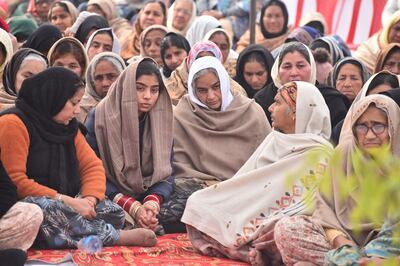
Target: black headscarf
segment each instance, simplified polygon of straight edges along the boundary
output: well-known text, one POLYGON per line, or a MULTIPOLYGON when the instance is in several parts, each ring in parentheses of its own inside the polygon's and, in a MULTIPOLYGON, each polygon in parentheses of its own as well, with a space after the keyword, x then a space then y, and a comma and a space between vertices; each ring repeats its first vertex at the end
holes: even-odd
POLYGON ((59 29, 55 26, 51 24, 46 23, 46 24, 41 25, 38 29, 33 32, 23 45, 22 47, 25 48, 30 48, 40 52, 41 53, 47 56, 47 54, 53 44, 58 40, 62 38, 62 34, 59 29))
POLYGON ((22 112, 44 141, 50 144, 50 149, 51 159, 49 173, 50 181, 49 187, 56 190, 60 193, 75 196, 80 191, 80 184, 79 165, 77 159, 74 141, 78 131, 78 120, 72 119, 68 125, 63 125, 53 121, 53 117, 61 111, 68 100, 76 93, 78 89, 84 86, 82 81, 75 73, 68 69, 60 67, 51 67, 23 81, 16 103, 16 108, 22 112))
POLYGON ((185 37, 179 34, 172 32, 168 32, 164 37, 160 45, 161 58, 163 62, 163 73, 165 77, 170 77, 172 70, 167 65, 164 59, 164 57, 166 50, 172 46, 175 46, 181 49, 184 49, 187 53, 188 54, 191 48, 189 43, 185 37))
POLYGON ((90 31, 105 28, 109 28, 109 24, 107 20, 104 17, 96 15, 92 15, 92 16, 87 17, 78 28, 76 33, 74 37, 78 39, 82 44, 85 44, 85 41, 89 36, 90 31))
POLYGON ((48 65, 48 61, 46 57, 42 54, 35 50, 28 48, 23 48, 19 50, 18 50, 12 57, 10 61, 6 64, 3 74, 3 86, 6 92, 11 95, 16 96, 17 94, 15 87, 15 85, 16 75, 23 61, 27 56, 31 54, 35 54, 41 56, 47 63, 48 65))
POLYGON ((272 0, 268 2, 262 7, 261 12, 259 24, 263 35, 265 39, 274 38, 280 36, 286 33, 288 29, 288 19, 289 19, 288 15, 288 11, 286 6, 282 1, 278 0, 272 0), (266 10, 270 5, 274 5, 280 7, 282 11, 284 18, 284 23, 283 27, 281 31, 277 33, 270 33, 265 29, 263 21, 263 18, 266 10))
POLYGON ((274 63, 274 59, 269 51, 260 45, 252 44, 246 48, 240 53, 237 61, 236 70, 236 75, 234 79, 245 89, 247 94, 249 98, 253 98, 254 94, 258 91, 252 88, 246 81, 244 77, 244 65, 248 62, 248 58, 251 54, 256 53, 261 54, 264 60, 264 64, 268 72, 268 76, 266 84, 262 87, 266 86, 272 82, 271 71, 272 67, 274 63))
POLYGON ((399 107, 400 107, 400 88, 394 88, 384 92, 381 92, 379 93, 387 96, 391 98, 396 102, 399 107))

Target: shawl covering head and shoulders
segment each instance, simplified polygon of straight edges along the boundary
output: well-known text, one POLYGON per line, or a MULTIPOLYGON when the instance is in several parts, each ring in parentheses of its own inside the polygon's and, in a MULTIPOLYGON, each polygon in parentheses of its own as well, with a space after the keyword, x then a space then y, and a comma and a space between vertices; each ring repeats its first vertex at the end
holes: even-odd
POLYGON ((49 23, 45 23, 35 30, 25 42, 22 47, 25 48, 30 48, 35 50, 45 55, 47 55, 49 50, 55 42, 62 38, 62 34, 59 29, 55 26, 49 23))
POLYGON ((204 39, 204 37, 206 33, 213 29, 217 28, 221 28, 221 23, 215 18, 211 16, 207 15, 203 15, 198 17, 193 21, 186 34, 186 38, 188 41, 191 47, 192 47, 198 42, 204 39))
POLYGON ((334 88, 336 88, 336 81, 339 75, 340 69, 346 64, 350 64, 354 65, 358 67, 360 71, 362 81, 362 85, 366 83, 370 76, 370 74, 363 62, 358 59, 354 57, 346 57, 341 59, 334 65, 334 66, 328 78, 328 85, 334 88))
POLYGON ((54 67, 45 70, 23 81, 16 103, 16 107, 6 110, 1 114, 16 114, 22 119, 28 129, 33 127, 42 140, 49 144, 50 148, 49 176, 54 178, 50 178, 50 184, 44 184, 62 193, 70 196, 74 196, 79 192, 80 186, 79 164, 77 160, 74 140, 78 132, 78 122, 74 117, 67 126, 53 121, 53 117, 63 109, 67 101, 80 89, 84 86, 82 80, 74 73, 66 68, 58 67, 54 67), (20 116, 21 112, 23 116, 20 116))
POLYGON ((64 6, 62 7, 66 7, 67 11, 67 13, 71 16, 72 22, 73 23, 75 22, 78 16, 78 11, 77 9, 72 2, 66 0, 62 0, 62 1, 53 2, 52 6, 50 8, 48 15, 48 21, 51 21, 51 19, 53 7, 55 4, 56 3, 60 3, 64 6))
POLYGON ((388 58, 389 54, 390 54, 395 51, 400 51, 400 44, 398 43, 392 43, 383 47, 377 58, 376 64, 374 69, 374 73, 376 73, 383 70, 384 64, 385 62, 388 58))
MULTIPOLYGON (((313 216, 320 221, 321 225, 325 228, 333 228, 338 229, 345 233, 359 245, 365 245, 371 238, 374 234, 374 230, 379 230, 380 226, 367 221, 357 226, 361 230, 358 234, 355 231, 356 226, 350 220, 350 215, 354 207, 357 203, 357 199, 354 194, 350 194, 344 201, 340 195, 340 188, 336 179, 336 169, 330 169, 329 173, 332 178, 332 183, 330 196, 318 194, 317 197, 316 209, 313 216)), ((386 113, 388 121, 388 128, 390 139, 390 146, 392 153, 396 156, 400 156, 400 110, 397 104, 389 97, 382 95, 369 95, 354 104, 354 108, 350 110, 351 129, 357 121, 372 103, 378 108, 386 113)), ((352 134, 345 142, 341 142, 337 148, 343 152, 343 158, 342 169, 344 176, 348 176, 354 172, 353 167, 352 158, 357 149, 357 141, 355 136, 352 134)))
POLYGON ((22 48, 12 55, 10 61, 6 65, 3 72, 2 83, 2 88, 0 92, 1 111, 11 107, 15 106, 15 101, 17 97, 17 93, 15 87, 15 82, 17 73, 21 66, 24 60, 28 55, 33 54, 37 55, 43 58, 46 63, 47 68, 47 59, 44 55, 37 51, 29 48, 22 48))
POLYGON ((238 94, 232 95, 229 77, 221 62, 216 57, 201 57, 194 62, 189 73, 189 95, 184 96, 174 110, 174 164, 177 177, 197 178, 201 180, 213 182, 225 180, 231 177, 243 164, 271 130, 270 126, 261 109, 254 101, 238 94), (196 96, 192 84, 193 76, 198 72, 207 68, 212 68, 217 71, 222 95, 222 107, 220 111, 209 110, 196 96))
POLYGON ((111 52, 112 52, 119 55, 121 52, 121 46, 119 41, 112 28, 101 28, 92 33, 89 38, 86 44, 85 50, 87 54, 90 47, 93 41, 93 40, 97 34, 102 33, 104 32, 109 34, 112 38, 112 48, 111 52))
POLYGON ((160 93, 157 102, 147 115, 143 139, 143 149, 142 156, 140 156, 139 116, 138 111, 136 84, 136 75, 138 67, 142 61, 147 60, 155 63, 151 58, 143 58, 127 67, 113 84, 105 98, 96 106, 95 121, 95 127, 96 137, 100 153, 106 172, 107 178, 113 182, 122 192, 136 196, 146 191, 148 187, 169 177, 172 171, 170 159, 172 147, 172 128, 173 118, 171 101, 163 83, 160 83, 160 93))
POLYGON ((94 79, 96 68, 99 62, 104 60, 114 65, 114 68, 120 72, 126 68, 125 62, 123 60, 120 56, 114 53, 110 52, 105 52, 98 54, 94 57, 90 63, 86 72, 86 82, 85 93, 80 103, 81 111, 78 117, 78 120, 83 123, 86 117, 90 110, 96 106, 102 99, 97 93, 95 89, 95 84, 94 79))
MULTIPOLYGON (((331 129, 329 115, 329 110, 321 94, 314 85, 304 82, 292 82, 287 85, 297 88, 295 134, 284 134, 274 130, 269 134, 247 161, 232 178, 210 187, 196 192, 189 198, 182 218, 183 222, 192 226, 211 237, 226 247, 237 249, 255 239, 260 230, 271 226, 280 212, 288 215, 301 214, 308 211, 302 197, 309 186, 300 175, 293 187, 288 188, 287 175, 303 172, 308 152, 315 149, 320 149, 331 146, 328 140, 331 129)), ((320 164, 317 165, 308 165, 304 175, 321 171, 320 164)))
POLYGON ((270 39, 278 37, 284 35, 288 32, 288 25, 289 17, 287 8, 284 2, 283 2, 279 0, 271 0, 266 3, 261 9, 261 11, 259 23, 262 34, 263 35, 265 39, 270 39), (284 19, 284 21, 283 26, 281 31, 276 33, 272 33, 268 32, 268 29, 266 29, 263 22, 263 18, 266 11, 270 6, 277 6, 281 9, 284 19))

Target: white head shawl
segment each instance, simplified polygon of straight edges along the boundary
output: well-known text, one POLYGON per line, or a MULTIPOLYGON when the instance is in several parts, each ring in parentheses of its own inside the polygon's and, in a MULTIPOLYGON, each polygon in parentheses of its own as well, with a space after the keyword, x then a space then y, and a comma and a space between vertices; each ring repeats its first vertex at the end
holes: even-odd
POLYGON ((221 23, 215 18, 211 16, 206 15, 202 15, 204 16, 197 17, 192 24, 188 30, 186 35, 186 39, 187 39, 191 47, 199 41, 203 40, 206 33, 213 29, 220 27, 221 27, 221 23))
POLYGON ((220 83, 221 94, 222 96, 221 111, 225 111, 232 101, 233 100, 233 96, 230 89, 230 79, 228 74, 221 62, 217 58, 209 56, 205 56, 195 60, 192 65, 189 72, 188 83, 188 91, 190 100, 200 106, 208 109, 208 107, 199 100, 196 95, 195 90, 192 85, 193 78, 196 73, 204 69, 211 68, 216 69, 220 83))
POLYGON ((99 33, 104 32, 111 33, 112 35, 113 44, 112 45, 112 52, 118 55, 120 55, 121 49, 121 47, 118 39, 111 28, 101 28, 103 29, 99 29, 92 33, 92 34, 88 40, 88 41, 85 48, 86 54, 88 54, 88 51, 91 44, 95 36, 99 33))
POLYGON ((192 4, 192 13, 191 17, 188 22, 186 26, 181 30, 174 28, 173 23, 174 15, 175 11, 174 10, 176 2, 176 1, 170 6, 168 10, 167 27, 170 31, 181 34, 184 36, 190 27, 193 23, 197 16, 197 10, 196 3, 192 0, 184 0, 186 1, 190 1, 192 4))
MULTIPOLYGON (((284 46, 275 60, 271 70, 271 76, 276 87, 280 87, 283 85, 281 80, 279 76, 279 63, 281 54, 286 50, 284 49, 294 43, 289 43, 284 46)), ((316 83, 316 66, 314 58, 310 49, 305 45, 301 43, 299 44, 303 45, 307 50, 309 55, 310 60, 311 72, 310 78, 307 82, 314 84, 316 83)))

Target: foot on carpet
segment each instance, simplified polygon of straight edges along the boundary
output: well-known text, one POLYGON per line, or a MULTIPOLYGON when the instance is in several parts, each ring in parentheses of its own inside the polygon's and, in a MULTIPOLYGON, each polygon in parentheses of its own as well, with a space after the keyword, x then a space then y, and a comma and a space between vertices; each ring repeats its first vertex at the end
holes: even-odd
POLYGON ((138 229, 125 230, 121 230, 120 233, 120 237, 115 244, 116 245, 129 246, 140 246, 151 247, 156 245, 157 243, 157 239, 155 234, 152 230, 141 228, 136 228, 138 229))

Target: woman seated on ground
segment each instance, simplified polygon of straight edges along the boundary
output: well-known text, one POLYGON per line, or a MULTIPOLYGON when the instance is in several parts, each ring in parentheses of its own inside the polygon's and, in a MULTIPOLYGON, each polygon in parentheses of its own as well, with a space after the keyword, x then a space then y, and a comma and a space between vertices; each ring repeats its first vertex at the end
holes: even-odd
POLYGON ((321 85, 316 82, 316 68, 313 56, 309 48, 303 44, 298 42, 292 42, 285 45, 281 51, 272 68, 271 73, 273 82, 265 87, 255 94, 254 98, 263 108, 270 122, 271 122, 271 114, 268 107, 273 103, 278 89, 283 84, 293 81, 303 81, 308 82, 316 86, 323 96, 330 111, 331 125, 333 127, 345 117, 349 104, 346 97, 333 88, 325 85, 321 85))
POLYGON ((375 73, 379 72, 383 70, 387 70, 397 75, 400 75, 400 44, 398 43, 392 43, 388 45, 382 48, 382 49, 378 56, 375 67, 374 72, 375 73))
POLYGON ((377 60, 379 54, 384 47, 389 44, 394 43, 399 43, 400 39, 397 33, 400 29, 400 11, 398 11, 392 15, 390 20, 384 26, 382 30, 376 33, 358 47, 354 54, 354 56, 362 61, 367 67, 370 73, 373 73, 377 60))
POLYGON ((199 191, 193 194, 188 200, 182 220, 187 226, 189 237, 194 247, 203 254, 213 256, 224 256, 254 264, 263 257, 273 265, 277 265, 278 254, 271 238, 273 234, 273 225, 281 215, 292 215, 306 212, 305 197, 308 190, 312 191, 314 182, 320 178, 324 171, 326 158, 321 157, 317 163, 311 164, 307 162, 309 152, 326 149, 331 146, 328 140, 331 129, 329 115, 329 110, 321 94, 314 85, 304 82, 290 82, 280 88, 274 102, 270 107, 273 119, 272 125, 274 129, 233 177, 214 186, 199 191), (287 176, 296 174, 294 178, 288 187, 287 176), (263 248, 268 239, 271 246, 263 248))
POLYGON ((244 88, 249 98, 253 98, 254 94, 269 84, 272 83, 271 72, 272 65, 274 64, 274 60, 270 52, 263 47, 259 45, 254 45, 249 46, 240 53, 237 63, 236 68, 236 75, 234 79, 244 88))
POLYGON ((94 108, 107 94, 110 87, 114 81, 118 78, 120 74, 126 67, 124 62, 122 58, 116 54, 109 52, 104 52, 95 56, 90 63, 87 70, 86 75, 86 82, 85 93, 80 104, 81 110, 77 118, 81 123, 85 123, 88 114, 90 110, 94 108))
POLYGON ((386 71, 382 71, 377 73, 372 76, 367 80, 355 99, 354 98, 353 104, 350 109, 344 120, 338 123, 334 128, 332 134, 331 139, 336 145, 340 140, 351 137, 350 125, 351 121, 350 112, 353 107, 354 103, 364 98, 368 95, 376 94, 387 91, 391 89, 398 88, 399 86, 399 82, 398 77, 394 74, 390 72, 386 71))
POLYGON ((231 78, 235 77, 236 73, 236 68, 238 56, 238 54, 236 51, 232 50, 232 42, 231 38, 225 30, 220 28, 218 28, 210 31, 205 34, 204 40, 208 40, 214 42, 219 48, 223 56, 223 61, 224 66, 228 73, 231 78))
POLYGON ((91 35, 87 42, 85 50, 88 57, 89 63, 93 58, 94 56, 102 52, 112 52, 118 55, 119 55, 121 51, 120 44, 112 29, 110 28, 104 28, 96 31, 91 35))
POLYGON ((355 58, 351 57, 346 57, 337 62, 332 71, 330 77, 328 84, 336 89, 344 95, 345 95, 350 103, 354 101, 359 92, 370 76, 370 75, 364 64, 359 60, 355 58))
POLYGON ((106 169, 107 183, 107 196, 126 211, 136 227, 149 228, 153 230, 158 229, 158 217, 161 204, 167 201, 173 191, 174 181, 171 164, 173 139, 172 134, 173 117, 172 112, 172 105, 156 64, 151 58, 144 58, 129 65, 121 74, 110 89, 106 97, 89 114, 86 123, 88 131, 87 138, 91 146, 100 156, 106 169))
MULTIPOLYGON (((290 32, 290 28, 288 26, 288 11, 285 3, 279 0, 271 0, 266 3, 261 9, 260 20, 255 29, 255 43, 261 45, 267 49, 267 50, 272 51, 283 43, 284 43, 287 37, 290 32)), ((239 53, 244 49, 250 44, 250 30, 248 30, 240 39, 237 43, 236 51, 239 53)))
POLYGON ((122 45, 121 57, 125 60, 127 60, 134 56, 140 55, 140 50, 141 46, 140 41, 140 36, 143 31, 150 26, 155 25, 166 25, 167 16, 165 3, 161 1, 157 0, 146 0, 145 4, 138 15, 133 29, 132 30, 131 34, 125 34, 121 39, 121 47, 122 45))
POLYGON ((106 179, 102 163, 90 147, 79 129, 78 123, 75 118, 79 113, 79 104, 84 92, 84 86, 82 80, 73 72, 65 68, 53 67, 25 80, 22 85, 16 101, 16 107, 3 112, 0 118, 0 138, 1 160, 7 172, 17 188, 19 198, 29 203, 34 203, 40 206, 44 214, 44 221, 40 228, 37 242, 40 247, 53 249, 76 247, 77 242, 83 237, 89 235, 98 235, 102 241, 104 245, 155 245, 156 241, 154 233, 149 230, 142 229, 125 231, 120 230, 124 224, 124 214, 122 208, 105 199, 106 179))
MULTIPOLYGON (((174 105, 176 105, 179 101, 188 91, 188 74, 191 66, 194 61, 201 57, 206 56, 213 56, 220 60, 222 64, 223 60, 222 53, 216 44, 210 41, 202 41, 195 44, 191 49, 188 55, 181 65, 174 70, 169 78, 165 82, 166 87, 174 105)), ((237 82, 230 78, 231 88, 233 92, 238 92, 244 95, 246 95, 245 91, 237 82)))
POLYGON ((33 243, 36 238, 39 228, 43 220, 43 214, 41 210, 37 205, 18 201, 17 189, 6 172, 1 162, 0 163, 0 226, 1 230, 0 235, 0 265, 24 265, 27 256, 25 252, 33 243))
POLYGON ((78 12, 75 6, 69 1, 64 0, 62 1, 53 2, 53 3, 50 8, 48 15, 48 19, 50 23, 54 25, 59 29, 61 33, 65 32, 67 28, 71 27, 76 20, 77 18, 78 12))
POLYGON ((190 50, 190 46, 186 38, 179 34, 172 32, 168 32, 164 37, 160 45, 160 52, 161 58, 163 62, 163 66, 162 70, 163 78, 165 79, 170 77, 172 72, 180 65, 181 65, 184 60, 187 56, 190 50))
POLYGON ((230 178, 246 161, 271 130, 270 126, 258 104, 244 96, 236 93, 232 93, 228 74, 219 60, 214 57, 207 56, 197 59, 193 64, 189 73, 189 94, 184 96, 174 110, 174 164, 176 175, 176 187, 171 200, 161 210, 164 224, 178 223, 183 212, 187 198, 195 191, 230 178))
POLYGON ((76 39, 73 37, 64 37, 55 43, 51 48, 48 54, 48 57, 50 66, 55 66, 67 68, 74 72, 76 74, 82 79, 84 79, 86 71, 88 64, 88 60, 84 46, 76 39))
POLYGON ((22 82, 27 78, 36 74, 46 69, 48 66, 47 58, 43 55, 35 50, 27 48, 22 48, 15 53, 11 58, 10 62, 5 66, 3 74, 2 87, 0 91, 0 111, 10 108, 15 106, 15 101, 20 90, 22 82))
MULTIPOLYGON (((388 144, 394 156, 399 156, 399 140, 400 110, 396 103, 387 96, 379 95, 370 95, 355 103, 351 111, 350 138, 340 143, 337 149, 343 152, 343 166, 341 170, 331 166, 330 173, 331 179, 331 191, 329 195, 320 194, 317 198, 316 209, 312 216, 297 216, 284 218, 275 225, 275 240, 278 248, 286 265, 292 265, 298 262, 307 262, 319 265, 326 263, 330 265, 357 265, 368 257, 372 261, 376 259, 400 255, 399 239, 394 239, 390 232, 399 224, 386 224, 381 230, 379 225, 366 221, 358 225, 352 223, 349 218, 354 207, 360 201, 356 196, 357 190, 343 199, 338 183, 338 177, 344 175, 344 177, 355 174, 353 160, 354 154, 361 150, 364 156, 365 164, 374 159, 368 151, 388 144)), ((356 177, 362 180, 362 176, 356 177)))

